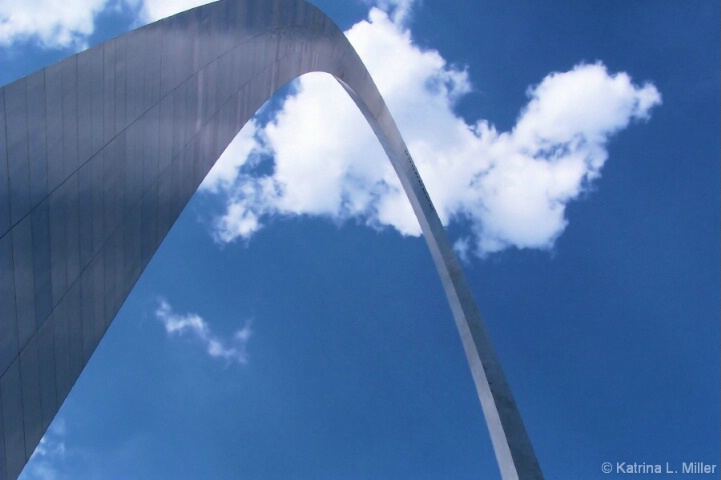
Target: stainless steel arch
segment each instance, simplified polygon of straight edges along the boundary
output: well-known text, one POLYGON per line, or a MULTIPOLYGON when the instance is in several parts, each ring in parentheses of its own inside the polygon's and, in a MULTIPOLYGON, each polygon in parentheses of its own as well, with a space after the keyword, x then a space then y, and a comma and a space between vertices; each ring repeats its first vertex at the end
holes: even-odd
POLYGON ((420 223, 449 302, 469 362, 503 479, 539 479, 542 475, 527 433, 459 264, 407 148, 383 100, 358 55, 335 24, 318 9, 302 0, 222 0, 151 24, 66 59, 0 89, 0 433, 0 479, 17 477, 135 282, 192 194, 230 141, 253 114, 281 86, 306 72, 321 71, 333 75, 351 96, 375 132, 400 179, 420 223))

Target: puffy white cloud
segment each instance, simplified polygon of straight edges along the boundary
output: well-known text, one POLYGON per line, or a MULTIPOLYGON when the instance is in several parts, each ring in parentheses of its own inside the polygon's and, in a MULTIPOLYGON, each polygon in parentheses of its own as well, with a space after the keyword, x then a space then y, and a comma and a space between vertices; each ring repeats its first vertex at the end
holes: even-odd
POLYGON ((648 119, 650 108, 661 103, 660 95, 653 85, 635 86, 626 73, 610 75, 601 63, 590 65, 578 65, 568 72, 550 74, 538 85, 528 89, 529 102, 511 132, 498 134, 488 123, 477 123, 475 130, 479 137, 489 142, 487 153, 492 167, 478 177, 472 188, 471 200, 463 206, 463 213, 473 221, 480 252, 491 252, 513 245, 522 248, 549 248, 567 224, 564 214, 566 204, 579 196, 592 180, 597 179, 608 156, 605 146, 610 137, 633 121, 648 119))
POLYGON ((202 343, 211 357, 224 359, 228 363, 235 362, 241 364, 247 363, 246 347, 252 333, 248 322, 243 329, 236 331, 229 342, 223 340, 213 335, 207 323, 198 314, 190 313, 183 315, 173 312, 172 308, 166 301, 161 299, 155 313, 157 319, 161 321, 169 335, 179 335, 188 334, 194 337, 202 343))
POLYGON ((28 40, 37 40, 43 48, 82 48, 85 44, 88 36, 94 32, 94 17, 107 6, 109 0, 65 0, 61 2, 56 0, 1 0, 0 5, 0 46, 8 46, 17 41, 28 40))
MULTIPOLYGON (((448 65, 437 51, 418 49, 402 22, 373 7, 367 20, 358 23, 346 33, 375 80, 401 130, 443 223, 465 219, 470 225, 469 237, 455 243, 459 252, 483 255, 510 247, 549 249, 566 227, 565 207, 597 179, 608 156, 605 146, 610 137, 636 120, 648 120, 651 108, 661 103, 661 96, 652 84, 635 85, 626 73, 610 74, 602 63, 577 65, 569 71, 552 73, 527 90, 529 101, 510 132, 499 132, 491 123, 482 120, 470 125, 454 113, 453 107, 471 88, 466 70, 448 65)), ((258 177, 238 159, 239 173, 234 182, 208 179, 204 188, 227 194, 227 210, 216 222, 215 236, 222 243, 251 236, 269 215, 320 215, 336 221, 355 219, 374 227, 391 226, 404 235, 418 235, 421 231, 397 178, 369 126, 340 86, 327 74, 309 74, 298 80, 297 94, 288 97, 279 112, 263 130, 253 124, 241 138, 255 140, 255 148, 246 143, 243 148, 274 152, 273 174, 258 177)), ((233 146, 221 158, 223 166, 232 154, 233 146)))
MULTIPOLYGON (((448 65, 438 52, 415 47, 406 25, 414 0, 373 0, 368 20, 357 23, 347 33, 377 83, 406 140, 444 224, 461 219, 469 221, 471 232, 461 243, 465 251, 482 255, 513 246, 520 248, 549 248, 566 227, 565 207, 597 179, 607 158, 606 141, 633 120, 647 120, 652 107, 661 103, 661 96, 652 84, 635 85, 626 73, 610 74, 602 64, 580 64, 569 71, 552 73, 528 90, 529 102, 511 131, 499 133, 490 122, 480 121, 470 125, 453 112, 453 105, 472 89, 465 70, 448 65)), ((297 94, 289 97, 264 131, 254 122, 246 126, 202 184, 203 190, 227 196, 226 210, 215 222, 214 236, 221 243, 251 237, 271 215, 321 215, 339 223, 352 218, 373 227, 391 226, 404 235, 417 235, 421 232, 395 174, 367 124, 343 90, 328 75, 312 74, 299 79, 297 94), (253 171, 266 153, 274 153, 272 173, 258 176, 253 171)), ((81 46, 94 29, 94 17, 105 8, 129 7, 141 16, 141 21, 151 21, 203 4, 208 0, 68 0, 62 4, 49 0, 6 0, 0 3, 0 46, 21 39, 36 38, 45 47, 81 46)))

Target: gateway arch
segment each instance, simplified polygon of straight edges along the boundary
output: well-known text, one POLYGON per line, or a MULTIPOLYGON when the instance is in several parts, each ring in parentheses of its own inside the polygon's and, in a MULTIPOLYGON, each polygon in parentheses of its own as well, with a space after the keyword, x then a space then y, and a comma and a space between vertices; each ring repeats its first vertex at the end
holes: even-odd
POLYGON ((356 103, 377 136, 398 175, 419 222, 451 308, 472 373, 503 479, 539 479, 543 477, 520 415, 464 276, 437 214, 398 129, 366 68, 339 28, 325 14, 304 0, 223 0, 161 20, 67 58, 0 89, 0 479, 16 479, 139 276, 203 178, 238 131, 277 89, 304 73, 319 71, 333 75, 356 103))

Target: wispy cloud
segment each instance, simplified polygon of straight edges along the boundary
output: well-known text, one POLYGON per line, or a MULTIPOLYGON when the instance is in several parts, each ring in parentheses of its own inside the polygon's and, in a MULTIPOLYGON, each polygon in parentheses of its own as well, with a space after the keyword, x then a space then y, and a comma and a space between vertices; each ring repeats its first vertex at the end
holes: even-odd
POLYGON ((65 420, 58 416, 53 421, 33 453, 18 479, 19 480, 59 480, 69 478, 62 472, 67 453, 65 442, 66 428, 65 420))
POLYGON ((413 7, 417 2, 417 0, 365 0, 368 5, 377 7, 381 10, 388 13, 389 17, 393 20, 393 22, 399 25, 405 25, 410 19, 413 7))
POLYGON ((213 335, 207 322, 196 313, 178 314, 172 311, 172 307, 164 300, 160 298, 158 307, 155 312, 156 318, 162 322, 166 331, 170 336, 177 335, 188 335, 193 337, 203 345, 208 355, 214 358, 224 359, 227 363, 247 364, 247 344, 252 334, 249 321, 242 329, 235 332, 231 339, 227 341, 213 335))
MULTIPOLYGON (((521 112, 513 129, 501 133, 486 119, 469 124, 453 112, 455 104, 472 89, 466 69, 449 65, 437 51, 417 48, 402 20, 373 7, 367 20, 358 23, 346 33, 381 90, 417 164, 443 223, 463 220, 470 225, 469 236, 455 246, 465 255, 472 253, 481 256, 511 247, 549 249, 566 228, 565 208, 599 178, 608 154, 605 146, 611 137, 634 121, 647 121, 652 108, 661 103, 661 96, 652 84, 635 85, 627 73, 609 73, 602 63, 576 65, 569 71, 551 73, 527 91, 529 102, 521 112)), ((228 170, 227 164, 239 165, 235 181, 207 179, 202 188, 225 195, 226 211, 216 219, 213 234, 220 243, 249 238, 272 216, 308 215, 326 217, 338 222, 354 219, 375 228, 391 226, 404 235, 419 235, 421 231, 398 181, 377 140, 354 104, 330 76, 313 73, 298 80, 297 93, 287 98, 275 117, 263 129, 255 123, 247 125, 241 136, 244 151, 265 151, 274 153, 272 174, 254 175, 254 165, 234 157, 238 149, 232 145, 214 168, 228 170)), ((386 7, 409 8, 410 2, 385 1, 386 7)))

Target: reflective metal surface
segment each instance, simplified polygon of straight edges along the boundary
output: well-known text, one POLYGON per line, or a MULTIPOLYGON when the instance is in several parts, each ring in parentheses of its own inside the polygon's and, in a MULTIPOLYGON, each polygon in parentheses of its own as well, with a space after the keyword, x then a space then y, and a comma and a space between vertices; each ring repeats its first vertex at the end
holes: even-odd
POLYGON ((369 73, 340 30, 318 9, 302 0, 224 0, 179 14, 134 31, 66 59, 0 89, 0 463, 0 479, 17 477, 120 307, 167 232, 223 150, 252 115, 280 86, 309 71, 331 73, 351 96, 372 127, 397 172, 423 230, 457 324, 483 408, 503 478, 543 478, 519 414, 451 245, 395 124, 369 73))

